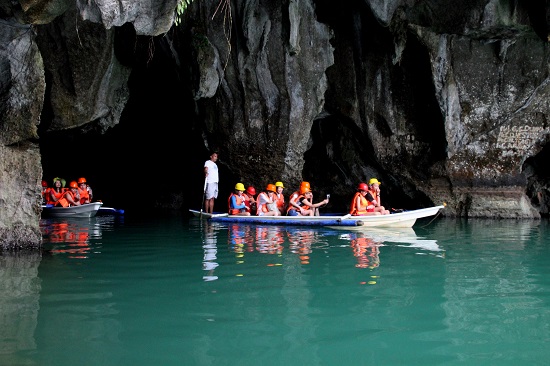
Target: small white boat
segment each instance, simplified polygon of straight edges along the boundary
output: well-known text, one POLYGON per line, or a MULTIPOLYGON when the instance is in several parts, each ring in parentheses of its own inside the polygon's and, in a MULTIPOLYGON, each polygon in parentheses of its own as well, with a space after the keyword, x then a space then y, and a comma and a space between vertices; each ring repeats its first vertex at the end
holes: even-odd
POLYGON ((333 228, 348 227, 379 227, 402 228, 409 228, 413 226, 417 219, 436 215, 439 211, 446 206, 443 205, 426 208, 400 212, 387 215, 367 216, 353 216, 349 215, 339 216, 245 216, 222 214, 208 214, 200 211, 190 210, 196 218, 201 216, 215 222, 232 222, 279 225, 296 225, 319 226, 325 226, 333 228))
POLYGON ((79 206, 63 207, 54 207, 47 205, 42 205, 42 217, 46 217, 49 218, 53 217, 72 218, 80 218, 95 217, 99 209, 103 204, 102 202, 92 202, 94 203, 84 204, 79 206))

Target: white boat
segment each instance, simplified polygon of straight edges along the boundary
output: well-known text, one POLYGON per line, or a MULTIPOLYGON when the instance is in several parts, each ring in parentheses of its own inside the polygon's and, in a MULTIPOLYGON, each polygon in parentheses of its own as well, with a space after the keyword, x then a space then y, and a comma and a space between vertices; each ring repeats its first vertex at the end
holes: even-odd
POLYGON ((215 222, 233 222, 262 224, 285 225, 327 226, 332 228, 349 227, 379 227, 402 228, 409 228, 413 226, 417 219, 436 215, 439 211, 446 206, 443 205, 426 208, 400 212, 387 215, 367 216, 351 216, 351 215, 337 216, 245 216, 222 214, 207 214, 203 212, 192 210, 193 215, 197 217, 201 216, 215 222))
POLYGON ((61 217, 66 218, 70 217, 74 218, 78 218, 95 217, 99 209, 103 204, 102 202, 92 202, 94 203, 84 204, 79 206, 61 207, 54 207, 47 205, 42 205, 42 217, 61 217))

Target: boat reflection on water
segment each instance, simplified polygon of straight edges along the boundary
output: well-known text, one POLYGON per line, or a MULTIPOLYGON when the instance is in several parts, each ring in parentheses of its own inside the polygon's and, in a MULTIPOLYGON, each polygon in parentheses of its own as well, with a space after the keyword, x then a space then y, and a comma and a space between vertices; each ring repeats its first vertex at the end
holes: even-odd
POLYGON ((92 246, 91 239, 102 239, 102 230, 108 230, 113 227, 114 217, 110 216, 103 216, 101 217, 79 218, 49 218, 40 220, 40 227, 42 234, 44 252, 52 254, 66 254, 69 258, 84 259, 88 258, 93 253, 99 253, 101 242, 95 241, 92 246))
POLYGON ((426 239, 417 235, 413 228, 364 228, 361 230, 352 230, 348 233, 340 235, 340 238, 346 240, 352 240, 359 235, 369 238, 380 245, 392 245, 410 248, 418 249, 420 250, 419 254, 426 254, 431 252, 444 257, 444 250, 439 247, 436 240, 426 239))
POLYGON ((245 252, 257 252, 263 254, 278 255, 282 255, 287 242, 290 252, 298 255, 302 264, 308 264, 312 245, 319 238, 319 234, 314 230, 309 230, 301 228, 284 228, 272 225, 256 225, 230 224, 228 227, 228 238, 230 250, 236 252, 238 258, 243 257, 245 252))
POLYGON ((335 258, 345 254, 337 253, 341 248, 352 249, 352 254, 356 258, 355 267, 360 268, 375 269, 381 265, 381 247, 388 246, 397 246, 411 248, 418 254, 432 254, 443 257, 444 253, 435 240, 426 239, 418 236, 413 228, 367 228, 348 230, 299 226, 260 225, 237 223, 221 223, 205 221, 201 221, 200 225, 203 237, 203 281, 217 281, 218 277, 214 272, 224 260, 218 260, 225 255, 219 252, 218 238, 227 243, 227 250, 235 255, 237 264, 243 264, 246 257, 266 254, 286 258, 279 261, 270 262, 266 266, 280 266, 284 263, 298 263, 302 265, 309 265, 312 258, 318 253, 335 258), (298 261, 288 261, 288 255, 284 255, 285 250, 298 261), (227 229, 227 238, 224 237, 227 229))
POLYGON ((256 226, 255 229, 255 246, 256 250, 260 253, 267 254, 282 254, 284 246, 283 245, 285 241, 284 233, 280 227, 256 226))
POLYGON ((350 244, 353 251, 353 255, 357 258, 357 263, 354 267, 361 268, 368 268, 372 269, 378 267, 380 264, 380 260, 379 256, 380 252, 379 246, 380 248, 381 243, 376 241, 369 237, 365 233, 359 232, 355 233, 352 233, 350 237, 350 244))
POLYGON ((320 239, 320 235, 316 231, 312 230, 308 230, 292 228, 287 230, 286 232, 289 242, 289 249, 292 253, 297 254, 300 260, 300 263, 306 265, 310 263, 310 256, 308 255, 312 253, 312 245, 320 239))

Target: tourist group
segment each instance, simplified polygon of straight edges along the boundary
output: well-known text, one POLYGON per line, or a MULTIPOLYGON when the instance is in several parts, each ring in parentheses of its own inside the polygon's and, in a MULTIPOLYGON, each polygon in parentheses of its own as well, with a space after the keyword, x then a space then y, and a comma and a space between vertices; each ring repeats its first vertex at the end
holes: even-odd
POLYGON ((66 183, 66 180, 62 178, 57 177, 53 179, 53 186, 49 188, 46 181, 42 179, 42 203, 50 207, 54 207, 57 206, 62 207, 79 206, 87 203, 91 203, 93 198, 93 193, 91 188, 87 183, 86 179, 82 177, 75 181, 71 181, 68 188, 65 187, 66 183))

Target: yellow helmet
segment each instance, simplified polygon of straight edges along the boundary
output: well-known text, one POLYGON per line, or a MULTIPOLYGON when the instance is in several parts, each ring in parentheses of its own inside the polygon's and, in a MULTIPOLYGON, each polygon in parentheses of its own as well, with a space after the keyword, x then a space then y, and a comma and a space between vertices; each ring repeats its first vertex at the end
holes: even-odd
POLYGON ((235 186, 235 190, 240 191, 245 191, 244 185, 241 183, 237 183, 235 186))
POLYGON ((278 187, 285 188, 282 182, 279 181, 275 183, 275 186, 278 187))
POLYGON ((378 181, 377 178, 371 178, 369 181, 369 185, 374 184, 382 185, 380 184, 382 183, 378 181))

